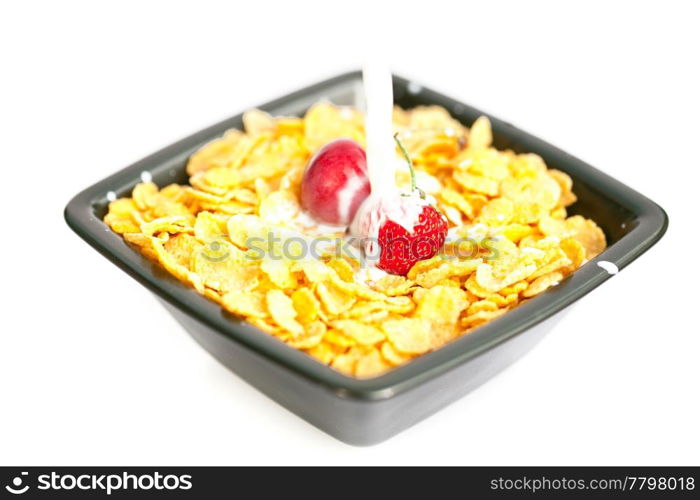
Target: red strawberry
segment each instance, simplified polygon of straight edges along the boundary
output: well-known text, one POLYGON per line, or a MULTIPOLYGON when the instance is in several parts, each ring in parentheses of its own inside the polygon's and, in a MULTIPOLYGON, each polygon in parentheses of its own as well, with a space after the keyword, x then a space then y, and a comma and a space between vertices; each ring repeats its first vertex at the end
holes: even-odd
POLYGON ((411 233, 406 228, 392 220, 386 220, 379 229, 378 241, 380 246, 380 256, 377 267, 391 274, 406 275, 416 262, 433 257, 442 247, 446 239, 448 228, 447 222, 440 212, 431 206, 425 204, 411 233))
POLYGON ((378 257, 377 267, 389 273, 405 276, 416 262, 433 257, 442 247, 446 239, 448 228, 447 221, 441 213, 426 202, 424 193, 417 188, 413 164, 408 155, 396 136, 394 136, 407 161, 411 175, 411 193, 399 193, 393 186, 378 193, 373 187, 371 195, 361 205, 350 228, 350 234, 360 237, 363 242, 365 255, 378 257))

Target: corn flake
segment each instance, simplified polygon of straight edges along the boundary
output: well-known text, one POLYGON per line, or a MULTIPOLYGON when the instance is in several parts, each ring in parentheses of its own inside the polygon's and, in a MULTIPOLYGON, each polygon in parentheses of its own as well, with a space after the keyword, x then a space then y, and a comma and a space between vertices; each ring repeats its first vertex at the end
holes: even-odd
POLYGON ((266 302, 268 310, 273 320, 280 326, 291 333, 294 337, 302 334, 304 330, 303 326, 296 320, 297 313, 294 308, 292 299, 283 292, 276 289, 272 289, 267 292, 266 297, 266 302))

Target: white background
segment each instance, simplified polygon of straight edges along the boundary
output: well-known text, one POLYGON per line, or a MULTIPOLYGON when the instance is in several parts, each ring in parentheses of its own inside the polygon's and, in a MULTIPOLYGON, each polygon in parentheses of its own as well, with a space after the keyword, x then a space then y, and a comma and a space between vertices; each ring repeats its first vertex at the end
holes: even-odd
POLYGON ((187 9, 174 2, 88 2, 4 3, 0 10, 1 277, 0 356, 0 463, 16 464, 698 464, 700 456, 698 385, 700 378, 700 329, 698 325, 698 136, 700 132, 697 14, 681 3, 586 4, 577 10, 561 2, 530 5, 428 1, 374 2, 192 2, 187 9), (512 368, 443 411, 389 441, 370 448, 353 448, 330 438, 249 387, 197 346, 150 294, 69 231, 62 218, 63 205, 81 189, 153 151, 218 120, 312 82, 358 66, 367 45, 387 53, 395 71, 504 118, 599 167, 658 202, 670 213, 671 229, 657 246, 573 307, 557 329, 512 368))

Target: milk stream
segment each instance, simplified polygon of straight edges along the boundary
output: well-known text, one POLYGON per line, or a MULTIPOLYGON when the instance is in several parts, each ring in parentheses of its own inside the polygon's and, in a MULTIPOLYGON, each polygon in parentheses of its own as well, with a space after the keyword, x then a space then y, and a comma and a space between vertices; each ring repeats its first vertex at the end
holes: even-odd
POLYGON ((394 185, 395 148, 392 136, 393 132, 392 116, 393 112, 393 92, 392 77, 388 68, 374 61, 369 61, 363 70, 363 82, 366 106, 365 119, 367 167, 373 195, 386 192, 388 187, 394 185))

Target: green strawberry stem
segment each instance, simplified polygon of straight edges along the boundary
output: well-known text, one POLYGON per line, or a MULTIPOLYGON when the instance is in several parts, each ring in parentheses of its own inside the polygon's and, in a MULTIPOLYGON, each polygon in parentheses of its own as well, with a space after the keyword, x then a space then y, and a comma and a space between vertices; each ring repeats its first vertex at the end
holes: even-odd
POLYGON ((423 197, 422 191, 417 188, 415 171, 413 163, 407 151, 401 142, 398 137, 398 133, 395 133, 394 138, 401 151, 405 158, 408 165, 410 171, 411 185, 411 192, 418 190, 419 194, 423 197))

